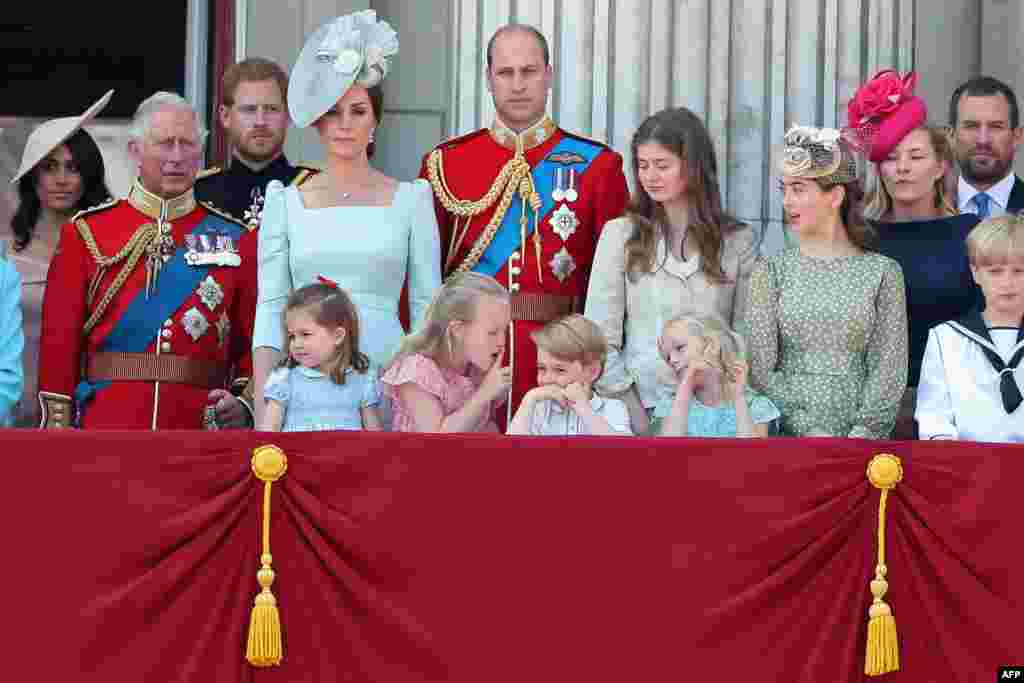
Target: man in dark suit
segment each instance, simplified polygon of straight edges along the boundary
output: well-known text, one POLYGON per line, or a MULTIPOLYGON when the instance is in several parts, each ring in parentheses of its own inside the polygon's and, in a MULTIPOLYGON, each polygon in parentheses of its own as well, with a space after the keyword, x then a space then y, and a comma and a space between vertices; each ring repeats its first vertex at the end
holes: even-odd
POLYGON ((957 183, 957 206, 962 213, 974 213, 983 218, 1024 211, 1024 182, 1013 173, 1013 163, 1016 149, 1024 137, 1020 122, 1019 104, 1014 91, 1005 83, 989 76, 978 76, 959 86, 951 96, 949 116, 960 173, 957 183))

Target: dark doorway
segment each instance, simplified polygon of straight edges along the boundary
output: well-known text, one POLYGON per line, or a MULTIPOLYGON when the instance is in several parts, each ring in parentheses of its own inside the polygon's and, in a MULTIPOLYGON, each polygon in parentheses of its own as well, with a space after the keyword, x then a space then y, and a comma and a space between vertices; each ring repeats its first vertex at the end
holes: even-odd
POLYGON ((132 5, 130 11, 118 14, 103 10, 123 6, 112 3, 89 3, 76 8, 71 4, 43 1, 8 3, 0 15, 0 69, 4 93, 0 100, 0 116, 53 117, 79 114, 108 89, 115 89, 115 94, 102 116, 106 118, 130 118, 139 103, 157 90, 168 90, 183 94, 185 81, 187 0, 168 0, 132 5))

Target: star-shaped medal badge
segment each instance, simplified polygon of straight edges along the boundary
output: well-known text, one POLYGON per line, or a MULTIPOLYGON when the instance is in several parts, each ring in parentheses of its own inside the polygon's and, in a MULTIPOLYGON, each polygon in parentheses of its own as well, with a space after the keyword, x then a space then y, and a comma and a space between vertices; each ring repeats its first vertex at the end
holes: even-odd
POLYGON ((564 282, 576 269, 576 265, 572 256, 564 246, 553 256, 549 264, 553 273, 560 282, 564 282))
POLYGON ((203 304, 212 312, 223 301, 224 295, 223 291, 219 284, 212 276, 209 275, 202 281, 196 291, 203 304))
POLYGON ((567 204, 562 204, 557 210, 553 212, 549 220, 553 230, 563 241, 567 241, 570 236, 574 234, 579 224, 579 220, 573 211, 569 208, 567 204))
POLYGON ((201 312, 196 307, 192 307, 182 316, 181 323, 185 330, 194 341, 198 341, 209 329, 209 323, 201 312))

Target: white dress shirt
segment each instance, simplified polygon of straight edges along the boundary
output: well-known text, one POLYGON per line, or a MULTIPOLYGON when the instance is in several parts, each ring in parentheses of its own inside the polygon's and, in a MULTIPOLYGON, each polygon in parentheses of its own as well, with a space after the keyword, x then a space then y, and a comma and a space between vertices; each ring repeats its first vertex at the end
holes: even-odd
MULTIPOLYGON (((995 217, 1005 214, 1016 179, 1016 175, 1012 172, 986 191, 990 198, 989 217, 995 217)), ((958 180, 958 206, 961 213, 970 213, 977 214, 978 210, 973 201, 974 197, 981 192, 968 183, 961 175, 958 180)))
MULTIPOLYGON (((535 403, 530 419, 529 434, 534 435, 566 436, 591 434, 577 413, 568 407, 564 408, 556 401, 544 399, 535 403)), ((593 411, 606 419, 617 435, 632 435, 627 405, 621 400, 594 395, 590 402, 593 411)))

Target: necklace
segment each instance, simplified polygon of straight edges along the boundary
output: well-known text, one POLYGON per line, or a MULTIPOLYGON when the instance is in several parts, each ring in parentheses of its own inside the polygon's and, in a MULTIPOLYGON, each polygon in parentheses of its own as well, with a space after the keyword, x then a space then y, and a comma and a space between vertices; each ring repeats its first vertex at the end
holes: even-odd
POLYGON ((348 200, 351 196, 352 192, 344 192, 340 195, 342 200, 348 200))

